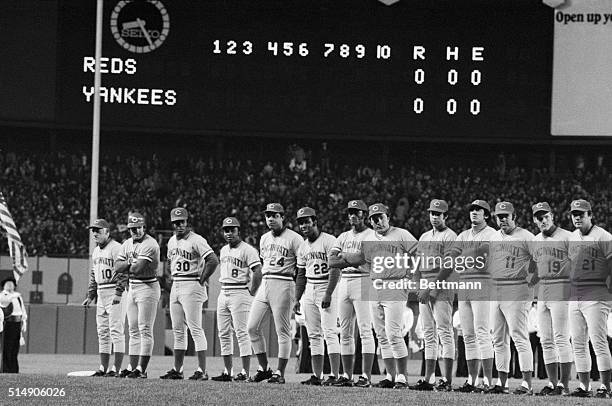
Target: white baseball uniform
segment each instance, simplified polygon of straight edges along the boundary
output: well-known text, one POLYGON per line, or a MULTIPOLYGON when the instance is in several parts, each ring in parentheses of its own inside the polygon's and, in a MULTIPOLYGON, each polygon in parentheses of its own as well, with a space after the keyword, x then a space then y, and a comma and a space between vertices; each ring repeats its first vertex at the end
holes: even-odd
POLYGON ((327 344, 328 354, 340 353, 340 345, 337 333, 337 294, 333 291, 330 306, 324 310, 321 306, 322 300, 327 290, 329 277, 329 256, 336 242, 335 237, 322 231, 315 241, 311 242, 307 239, 303 241, 299 249, 297 263, 298 268, 305 268, 307 281, 306 287, 301 299, 301 307, 303 311, 310 344, 311 355, 324 355, 324 339, 327 344))
POLYGON ((248 333, 247 325, 249 312, 253 299, 248 289, 252 271, 260 262, 257 250, 242 240, 236 247, 232 247, 228 244, 222 247, 220 254, 220 278, 221 288, 217 303, 217 318, 218 332, 221 348, 221 356, 233 355, 233 331, 235 331, 241 357, 251 355, 251 344, 248 333))
MULTIPOLYGON (((371 313, 383 359, 395 358, 399 359, 408 356, 407 349, 402 331, 404 314, 408 297, 408 289, 376 289, 373 282, 370 291, 371 313)), ((388 257, 394 257, 398 254, 412 256, 416 252, 417 239, 407 230, 392 226, 384 236, 374 232, 368 234, 362 245, 367 268, 372 281, 399 282, 410 276, 413 270, 401 266, 397 267, 386 268, 381 272, 377 272, 376 267, 373 267, 373 261, 377 256, 388 257)))
MULTIPOLYGON (((455 351, 454 333, 452 323, 453 302, 455 294, 454 290, 440 290, 434 305, 420 303, 419 308, 421 324, 423 330, 425 346, 425 359, 434 360, 438 358, 438 340, 442 345, 442 358, 454 359, 455 351)), ((440 266, 434 260, 438 257, 441 261, 451 250, 458 235, 448 227, 441 231, 434 229, 426 232, 420 237, 417 252, 420 257, 425 258, 426 262, 421 264, 420 270, 422 279, 432 282, 436 281, 440 266)))
MULTIPOLYGON (((356 319, 358 327, 362 346, 362 353, 374 354, 375 350, 375 344, 372 331, 372 323, 370 309, 370 303, 364 299, 364 295, 369 291, 369 273, 366 266, 362 265, 357 268, 348 266, 342 270, 342 276, 336 289, 338 298, 338 312, 340 327, 341 355, 354 355, 355 351, 354 328, 356 319)), ((343 253, 358 253, 362 251, 362 242, 373 231, 367 228, 358 233, 353 230, 349 230, 340 234, 330 252, 343 253)))
POLYGON ((174 349, 187 350, 187 327, 191 332, 196 352, 207 350, 207 341, 202 324, 202 306, 208 299, 206 287, 198 283, 203 271, 203 266, 207 256, 214 252, 205 239, 194 231, 190 231, 179 240, 174 234, 168 242, 168 257, 173 283, 169 300, 170 310, 174 339, 174 349))
POLYGON ((278 357, 288 359, 291 351, 291 316, 295 299, 295 284, 297 253, 303 240, 299 234, 289 229, 284 229, 278 236, 269 231, 260 238, 260 256, 263 261, 262 271, 263 277, 262 283, 253 301, 248 320, 248 330, 254 352, 258 354, 266 352, 266 345, 264 336, 261 330, 261 324, 271 310, 278 338, 279 352, 278 357))
POLYGON ((471 228, 460 233, 451 251, 453 257, 461 256, 465 258, 472 258, 474 266, 467 268, 458 275, 461 281, 482 283, 482 290, 458 290, 458 308, 465 345, 466 360, 493 358, 493 348, 490 330, 490 303, 488 299, 490 286, 490 276, 486 267, 480 269, 475 259, 488 255, 489 245, 491 239, 495 233, 495 229, 488 226, 476 232, 471 228))
POLYGON ((612 258, 612 235, 595 224, 588 233, 583 235, 579 229, 574 230, 570 244, 569 256, 571 261, 570 277, 571 281, 569 312, 569 322, 577 372, 589 372, 591 368, 591 360, 589 352, 588 342, 590 338, 596 357, 599 370, 603 372, 612 368, 612 361, 610 351, 607 342, 607 319, 611 309, 610 298, 606 283, 612 258))
POLYGON ((128 261, 131 265, 142 259, 148 263, 139 274, 134 274, 130 267, 129 278, 129 289, 127 297, 127 313, 129 329, 129 355, 152 356, 154 342, 153 329, 161 292, 159 283, 157 280, 160 257, 160 249, 156 239, 146 234, 140 241, 134 242, 131 237, 123 243, 117 259, 123 261, 128 261))
POLYGON ((123 275, 114 271, 115 262, 121 249, 121 244, 111 239, 103 246, 97 245, 92 254, 92 267, 90 271, 89 288, 89 298, 92 299, 97 296, 96 316, 99 347, 99 353, 111 354, 113 346, 115 352, 125 353, 125 344, 124 325, 126 314, 126 301, 123 297, 119 304, 113 305, 113 301, 116 291, 120 296, 125 288, 125 281, 123 275))
POLYGON ((492 298, 499 299, 491 301, 491 324, 493 328, 493 344, 495 355, 496 368, 502 372, 509 372, 511 352, 510 337, 514 341, 518 354, 520 367, 522 372, 533 371, 533 355, 529 339, 528 322, 529 313, 533 299, 527 283, 527 277, 532 260, 531 253, 532 241, 534 237, 532 233, 520 227, 515 227, 510 234, 505 234, 502 230, 498 230, 491 238, 490 242, 488 270, 492 278, 492 298))
POLYGON ((538 276, 540 280, 538 290, 537 316, 539 331, 545 364, 558 363, 568 363, 573 361, 573 357, 568 324, 569 294, 570 281, 569 276, 570 269, 569 252, 569 246, 571 238, 571 232, 556 226, 553 232, 548 235, 541 233, 535 236, 532 246, 532 256, 537 266, 538 276))

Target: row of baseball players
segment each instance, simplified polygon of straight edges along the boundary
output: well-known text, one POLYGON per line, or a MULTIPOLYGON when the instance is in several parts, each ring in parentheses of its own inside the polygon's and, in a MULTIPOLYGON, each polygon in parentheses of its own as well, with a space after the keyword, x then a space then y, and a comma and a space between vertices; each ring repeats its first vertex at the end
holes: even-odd
MULTIPOLYGON (((371 325, 375 329, 387 375, 376 387, 406 388, 408 351, 403 339, 401 321, 408 293, 403 297, 385 297, 386 292, 373 290, 365 301, 363 278, 369 278, 372 258, 362 243, 383 241, 397 252, 415 255, 417 240, 406 230, 389 225, 388 209, 380 203, 369 206, 359 199, 348 202, 348 218, 351 229, 335 238, 319 229, 315 211, 307 206, 297 211, 297 222, 304 237, 285 227, 285 212, 280 203, 269 203, 264 211, 269 232, 260 238, 260 253, 240 239, 240 224, 236 218, 226 218, 222 225, 227 244, 220 252, 221 291, 217 306, 219 336, 226 369, 216 380, 246 380, 282 383, 291 348, 290 325, 291 311, 304 312, 311 348, 313 375, 303 384, 369 387, 375 348, 371 325), (277 370, 268 367, 266 345, 260 326, 271 311, 279 344, 277 370), (362 343, 362 376, 353 382, 355 319, 362 343), (232 330, 236 331, 243 370, 232 377, 232 330), (333 375, 323 381, 324 340, 327 345, 333 375), (260 368, 249 378, 250 353, 255 352, 260 368), (340 339, 334 330, 337 318, 341 326, 340 339), (344 376, 339 374, 340 361, 344 368, 344 376)), ((475 256, 489 250, 491 242, 512 242, 490 252, 487 269, 467 269, 458 278, 481 281, 488 289, 512 290, 513 301, 486 301, 473 292, 457 292, 469 374, 468 380, 458 390, 466 392, 508 393, 507 381, 510 359, 510 336, 515 342, 524 379, 516 394, 531 394, 532 354, 528 339, 527 320, 531 300, 529 286, 540 282, 538 314, 549 384, 539 392, 544 395, 570 394, 568 387, 572 363, 575 358, 580 385, 571 395, 592 396, 589 380, 590 362, 588 340, 593 343, 603 383, 596 393, 597 397, 609 397, 612 363, 606 337, 606 325, 611 303, 607 300, 561 301, 547 293, 573 287, 593 293, 609 294, 606 284, 610 269, 612 235, 593 223, 589 201, 573 200, 570 208, 575 230, 573 234, 556 226, 549 203, 543 202, 533 205, 533 220, 542 232, 536 236, 516 225, 512 203, 497 203, 494 214, 499 230, 486 225, 492 213, 487 202, 478 199, 469 204, 470 228, 458 236, 446 225, 448 205, 444 200, 433 199, 428 210, 432 229, 421 236, 419 249, 443 257, 475 256), (568 263, 573 254, 586 264, 570 276, 568 263), (555 247, 534 252, 527 243, 532 240, 545 242, 555 247), (493 353, 499 373, 497 385, 492 382, 493 353), (530 264, 537 265, 537 272, 528 280, 530 264), (476 384, 481 364, 484 372, 483 383, 476 384), (569 240, 574 243, 570 253, 569 240)), ((93 300, 97 287, 101 370, 111 375, 143 377, 153 347, 151 330, 160 289, 154 277, 160 250, 153 238, 144 233, 144 217, 132 213, 127 224, 132 236, 121 246, 114 242, 115 257, 108 253, 108 224, 101 219, 90 226, 97 242, 92 277, 96 283, 86 302, 93 300), (118 311, 126 279, 130 281, 126 303, 130 335, 130 363, 126 370, 119 372, 124 348, 118 326, 105 327, 104 320, 118 311), (107 369, 111 340, 115 348, 115 365, 107 369)), ((205 379, 206 341, 201 322, 202 303, 207 299, 204 284, 220 262, 205 240, 188 228, 188 211, 179 207, 170 213, 175 233, 167 246, 173 281, 170 304, 175 343, 175 366, 162 378, 181 379, 187 326, 192 333, 200 365, 192 379, 205 379)), ((411 388, 419 390, 451 390, 454 349, 452 322, 452 302, 455 292, 425 289, 418 292, 425 339, 426 376, 411 388), (436 384, 434 374, 438 341, 442 344, 443 377, 436 384)), ((406 276, 434 281, 447 279, 454 271, 449 267, 411 270, 406 276)))

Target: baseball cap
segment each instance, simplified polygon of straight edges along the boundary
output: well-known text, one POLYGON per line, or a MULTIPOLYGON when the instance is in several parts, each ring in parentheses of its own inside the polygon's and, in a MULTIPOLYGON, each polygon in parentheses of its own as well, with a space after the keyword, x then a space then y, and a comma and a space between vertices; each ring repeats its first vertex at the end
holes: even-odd
POLYGON ((486 201, 482 200, 474 200, 474 201, 470 203, 470 208, 474 207, 475 206, 489 211, 490 213, 490 206, 486 201))
POLYGON ((298 210, 297 213, 296 219, 298 219, 306 217, 316 217, 316 213, 315 210, 309 207, 303 207, 298 210))
POLYGON ((268 203, 264 212, 284 213, 284 209, 282 205, 279 203, 268 203))
POLYGON ((368 207, 364 201, 362 200, 352 200, 348 202, 347 208, 349 209, 353 209, 365 211, 368 211, 368 207))
POLYGON ((384 204, 380 203, 376 203, 370 206, 369 207, 369 212, 368 217, 372 217, 373 215, 380 214, 386 214, 388 213, 387 208, 384 204))
POLYGON ((429 211, 441 212, 444 213, 448 211, 448 203, 444 200, 434 199, 430 201, 430 206, 428 210, 429 211))
POLYGON ((578 199, 580 200, 575 200, 571 202, 571 206, 570 211, 579 211, 586 212, 591 211, 591 204, 587 201, 583 199, 578 199))
POLYGON ((227 227, 240 227, 240 223, 237 218, 233 217, 228 217, 224 219, 222 224, 222 228, 227 227))
POLYGON ((494 213, 495 215, 506 214, 513 214, 515 210, 512 204, 512 203, 505 201, 501 202, 498 202, 495 207, 495 211, 494 213))
POLYGON ((184 220, 188 219, 189 215, 188 211, 184 208, 183 208, 177 207, 179 208, 173 208, 171 211, 171 222, 173 222, 179 220, 184 220))
POLYGON ((129 214, 128 219, 127 228, 131 228, 140 227, 145 225, 145 219, 143 215, 137 212, 136 212, 129 214))
POLYGON ((95 229, 93 228, 100 229, 105 228, 110 229, 110 225, 105 219, 101 218, 95 220, 87 227, 90 229, 95 229))
POLYGON ((552 212, 552 210, 548 202, 538 202, 532 206, 532 210, 533 214, 534 215, 539 212, 552 212))

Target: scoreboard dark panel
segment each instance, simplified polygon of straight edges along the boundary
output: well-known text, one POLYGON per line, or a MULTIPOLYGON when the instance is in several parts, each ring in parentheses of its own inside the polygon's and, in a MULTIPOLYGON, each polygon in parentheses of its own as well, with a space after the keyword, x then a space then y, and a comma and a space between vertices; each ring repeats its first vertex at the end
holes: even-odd
MULTIPOLYGON (((550 113, 554 11, 539 1, 521 0, 498 2, 487 0, 401 0, 390 7, 377 0, 310 0, 280 1, 208 0, 199 2, 135 0, 129 1, 105 0, 103 30, 102 127, 208 133, 215 132, 304 135, 323 134, 352 138, 377 137, 404 139, 415 138, 550 139, 550 113)), ((91 126, 94 72, 95 1, 62 1, 59 5, 57 124, 61 126, 91 126)))
POLYGON ((55 117, 56 63, 57 1, 41 0, 22 0, 18 1, 4 1, 0 3, 0 120, 23 121, 53 121, 55 117))

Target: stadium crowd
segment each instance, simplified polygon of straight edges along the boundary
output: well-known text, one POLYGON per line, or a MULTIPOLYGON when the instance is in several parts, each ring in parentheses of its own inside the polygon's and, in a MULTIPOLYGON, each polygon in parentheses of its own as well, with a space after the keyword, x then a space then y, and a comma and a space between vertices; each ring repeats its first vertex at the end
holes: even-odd
MULTIPOLYGON (((211 156, 186 156, 167 158, 152 154, 140 156, 121 154, 101 157, 98 213, 115 225, 115 237, 121 241, 127 236, 124 224, 129 211, 138 211, 146 215, 148 231, 162 240, 170 236, 169 209, 183 205, 192 213, 194 229, 207 238, 216 251, 223 243, 219 222, 226 216, 236 216, 242 223, 245 240, 256 246, 259 237, 267 230, 262 210, 266 202, 281 201, 289 214, 289 227, 297 228, 292 215, 304 204, 316 208, 322 229, 335 235, 346 229, 345 202, 358 197, 368 202, 383 201, 391 207, 393 224, 409 229, 417 237, 430 227, 426 209, 431 198, 442 198, 450 202, 448 226, 459 232, 469 227, 466 205, 476 198, 487 200, 491 205, 504 199, 513 202, 518 212, 518 224, 536 232, 529 210, 534 202, 545 200, 550 202, 562 227, 572 229, 567 210, 572 199, 584 198, 592 202, 595 222, 606 225, 612 217, 612 176, 603 164, 589 170, 579 166, 567 171, 553 173, 547 168, 526 168, 496 157, 483 160, 477 164, 467 161, 432 160, 430 165, 422 165, 399 159, 377 166, 366 161, 330 161, 327 150, 323 155, 306 163, 297 164, 283 155, 276 160, 250 160, 247 150, 244 157, 217 160, 211 156)), ((88 154, 71 152, 53 152, 41 153, 2 151, 0 155, 0 180, 1 188, 30 256, 49 255, 87 256, 89 240, 88 232, 90 187, 90 160, 88 154)), ((5 239, 0 239, 0 252, 8 252, 5 239)))

